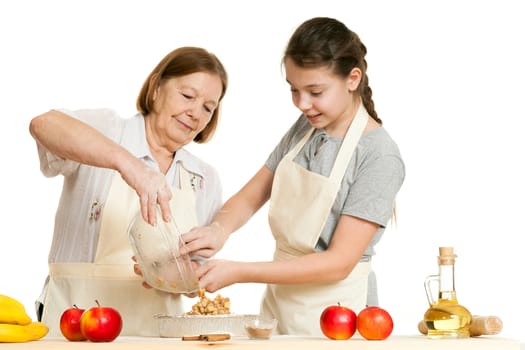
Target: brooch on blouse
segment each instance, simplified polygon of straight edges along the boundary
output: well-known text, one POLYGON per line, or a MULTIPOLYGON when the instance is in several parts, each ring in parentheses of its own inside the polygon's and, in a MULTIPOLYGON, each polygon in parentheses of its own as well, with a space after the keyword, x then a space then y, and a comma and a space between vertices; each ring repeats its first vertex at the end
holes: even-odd
POLYGON ((197 191, 196 190, 197 185, 199 189, 202 190, 203 185, 201 177, 197 177, 196 175, 192 174, 190 181, 191 187, 193 191, 197 191))
POLYGON ((94 220, 94 221, 98 220, 101 214, 102 206, 96 198, 91 205, 90 211, 89 220, 94 220))

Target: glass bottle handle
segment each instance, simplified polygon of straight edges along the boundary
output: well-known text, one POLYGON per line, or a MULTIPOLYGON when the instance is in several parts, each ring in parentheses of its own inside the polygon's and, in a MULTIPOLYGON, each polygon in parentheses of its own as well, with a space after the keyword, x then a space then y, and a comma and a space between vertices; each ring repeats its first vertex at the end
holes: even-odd
POLYGON ((431 276, 427 276, 425 280, 425 284, 424 284, 427 297, 429 304, 432 305, 437 303, 437 299, 433 298, 433 296, 431 288, 431 283, 434 282, 438 282, 439 284, 439 280, 440 276, 438 275, 429 275, 431 276))

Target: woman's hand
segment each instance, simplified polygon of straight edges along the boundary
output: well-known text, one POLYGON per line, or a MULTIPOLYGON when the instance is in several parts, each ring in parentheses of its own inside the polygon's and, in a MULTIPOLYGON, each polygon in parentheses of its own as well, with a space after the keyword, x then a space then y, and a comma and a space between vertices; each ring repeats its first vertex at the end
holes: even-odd
MULTIPOLYGON (((134 273, 142 277, 143 276, 141 271, 140 267, 137 262, 136 256, 132 256, 132 260, 136 263, 133 265, 134 273)), ((143 281, 142 284, 142 286, 148 289, 149 289, 153 288, 147 282, 143 281)))
POLYGON ((172 216, 169 203, 172 197, 171 190, 163 174, 146 166, 142 161, 135 159, 138 162, 133 162, 133 164, 129 164, 121 171, 121 175, 128 185, 134 189, 140 199, 140 204, 141 214, 144 220, 152 225, 156 225, 157 221, 157 217, 156 206, 159 205, 162 213, 163 220, 167 222, 171 220, 172 216))
POLYGON ((182 235, 182 238, 185 243, 185 251, 193 256, 205 258, 209 258, 216 254, 224 245, 229 236, 222 228, 218 222, 214 222, 208 226, 200 227, 195 227, 188 232, 182 235))

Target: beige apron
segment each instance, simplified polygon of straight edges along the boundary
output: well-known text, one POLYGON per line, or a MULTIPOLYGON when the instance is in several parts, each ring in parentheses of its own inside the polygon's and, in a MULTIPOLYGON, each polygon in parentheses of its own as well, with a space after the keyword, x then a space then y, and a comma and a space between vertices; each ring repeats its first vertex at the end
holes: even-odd
MULTIPOLYGON (((132 258, 133 254, 129 241, 127 230, 132 217, 139 211, 139 202, 136 192, 123 181, 119 173, 115 172, 107 200, 104 206, 96 255, 93 263, 50 263, 49 282, 44 307, 42 321, 50 327, 50 335, 55 336, 60 335, 59 324, 60 315, 65 309, 74 305, 86 309, 96 305, 96 299, 104 306, 111 306, 119 311, 123 319, 123 328, 121 335, 159 336, 159 329, 153 316, 160 313, 179 314, 183 312, 181 296, 152 289, 147 289, 142 286, 142 278, 134 273, 132 258)), ((178 164, 181 189, 173 188, 173 198, 170 203, 173 217, 182 233, 197 225, 195 206, 195 196, 190 184, 190 176, 182 166, 178 164)))
MULTIPOLYGON (((338 192, 347 167, 368 120, 368 114, 362 105, 361 105, 344 139, 329 178, 307 170, 293 160, 313 132, 314 128, 283 158, 275 172, 269 209, 269 222, 276 244, 273 260, 285 260, 315 252, 315 246, 328 217, 338 192)), ((366 305, 368 278, 370 271, 370 262, 361 262, 355 267, 350 275, 344 280, 332 283, 327 283, 296 285, 268 285, 263 300, 261 313, 279 319, 278 332, 282 334, 291 334, 322 335, 319 323, 320 316, 325 306, 340 303, 358 312, 366 305)))

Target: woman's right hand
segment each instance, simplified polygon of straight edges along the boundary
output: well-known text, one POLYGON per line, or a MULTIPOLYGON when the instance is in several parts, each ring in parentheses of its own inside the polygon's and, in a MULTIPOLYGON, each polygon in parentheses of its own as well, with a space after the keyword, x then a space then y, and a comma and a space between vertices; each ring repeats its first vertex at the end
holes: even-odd
POLYGON ((145 221, 152 225, 156 225, 157 217, 156 206, 159 205, 162 214, 163 220, 167 222, 171 220, 172 216, 169 203, 172 197, 171 190, 163 174, 146 166, 143 162, 135 158, 136 162, 128 166, 125 171, 121 171, 121 175, 128 185, 133 188, 139 197, 141 214, 145 221))

